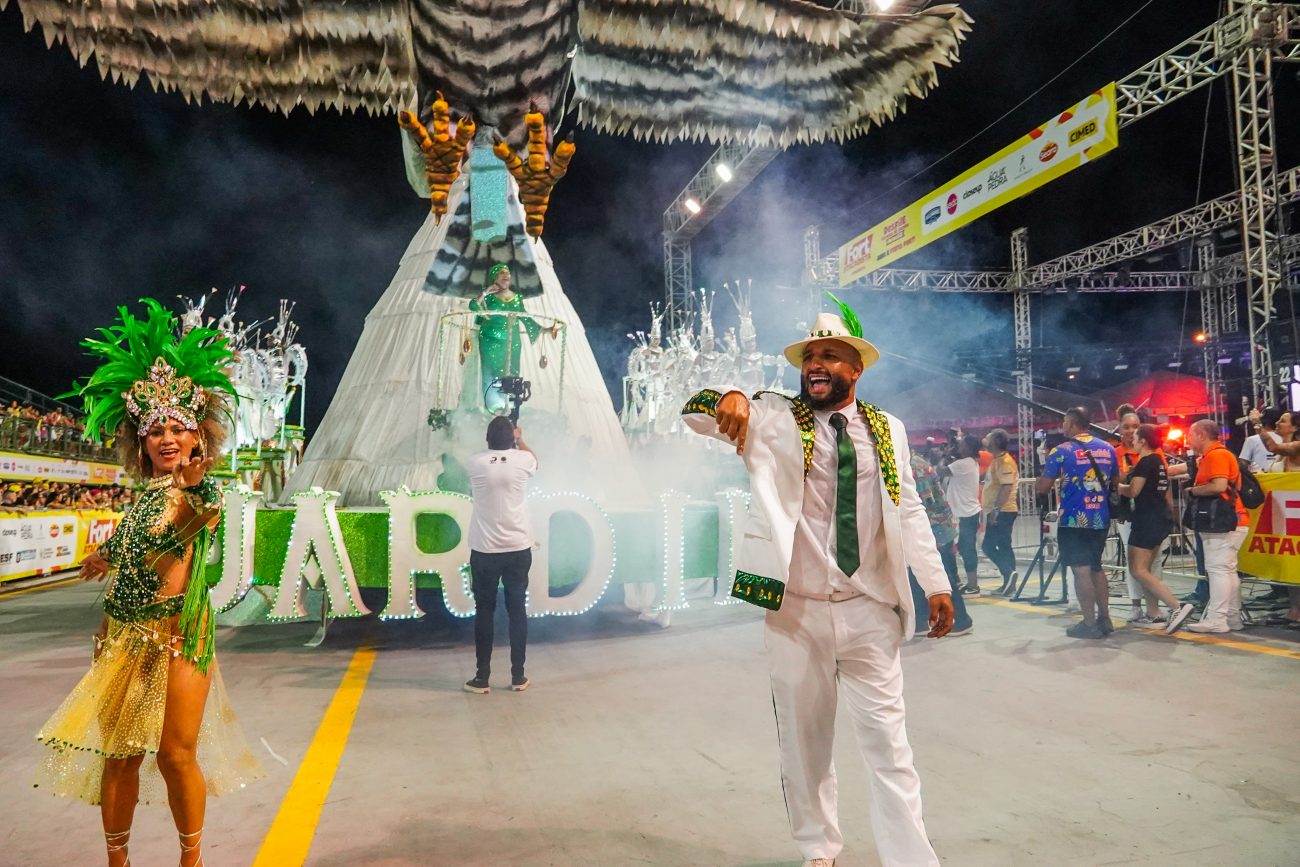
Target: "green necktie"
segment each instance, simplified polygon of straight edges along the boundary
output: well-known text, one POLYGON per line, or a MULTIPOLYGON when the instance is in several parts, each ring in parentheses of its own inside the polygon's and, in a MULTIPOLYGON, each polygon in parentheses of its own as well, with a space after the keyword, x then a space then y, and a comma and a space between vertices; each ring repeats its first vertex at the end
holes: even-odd
POLYGON ((857 468, 855 447, 846 429, 848 421, 842 413, 833 413, 830 420, 836 431, 837 453, 837 481, 835 515, 837 540, 836 563, 846 576, 853 576, 860 564, 859 546, 856 513, 857 468))

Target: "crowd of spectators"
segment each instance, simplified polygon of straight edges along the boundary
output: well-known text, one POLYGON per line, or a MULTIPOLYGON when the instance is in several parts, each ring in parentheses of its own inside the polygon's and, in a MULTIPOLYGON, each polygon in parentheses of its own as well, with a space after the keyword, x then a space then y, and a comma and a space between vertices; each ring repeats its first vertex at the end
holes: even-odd
POLYGON ((125 510, 132 503, 134 495, 129 488, 118 485, 99 485, 46 481, 0 483, 0 513, 25 513, 37 511, 91 509, 125 510))
POLYGON ((47 410, 12 399, 7 405, 0 406, 0 449, 91 459, 111 459, 111 442, 102 445, 92 442, 86 437, 83 418, 66 412, 57 407, 47 410))
POLYGON ((5 419, 24 419, 38 422, 43 426, 52 429, 65 429, 79 433, 84 432, 84 425, 81 419, 66 413, 57 408, 47 411, 43 411, 29 404, 22 404, 14 399, 4 410, 5 419))

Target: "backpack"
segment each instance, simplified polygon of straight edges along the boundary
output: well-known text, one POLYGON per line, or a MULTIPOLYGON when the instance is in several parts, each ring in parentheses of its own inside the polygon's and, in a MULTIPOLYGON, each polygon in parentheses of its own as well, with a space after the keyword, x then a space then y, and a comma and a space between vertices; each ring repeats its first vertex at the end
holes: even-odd
POLYGON ((1233 497, 1237 497, 1246 509, 1258 508, 1264 504, 1266 497, 1257 479, 1245 462, 1238 458, 1239 478, 1236 483, 1228 482, 1228 499, 1221 496, 1189 497, 1184 516, 1184 525, 1196 531, 1220 533, 1229 532, 1237 528, 1237 517, 1233 497))
POLYGON ((1238 458, 1240 477, 1237 493, 1246 509, 1255 509, 1263 506, 1266 500, 1266 496, 1254 473, 1250 469, 1248 463, 1238 458))

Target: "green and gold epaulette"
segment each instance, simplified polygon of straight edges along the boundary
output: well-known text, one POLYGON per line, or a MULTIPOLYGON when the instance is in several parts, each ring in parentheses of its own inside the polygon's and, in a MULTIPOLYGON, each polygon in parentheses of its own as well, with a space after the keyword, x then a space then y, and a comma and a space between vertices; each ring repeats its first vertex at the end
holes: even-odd
POLYGON ((690 398, 683 407, 681 411, 681 415, 696 414, 703 414, 716 418, 716 406, 722 396, 719 392, 706 388, 690 398))
POLYGON ((874 405, 858 400, 856 405, 870 428, 875 443, 880 470, 888 493, 895 506, 900 505, 900 487, 898 469, 888 419, 883 411, 874 405))

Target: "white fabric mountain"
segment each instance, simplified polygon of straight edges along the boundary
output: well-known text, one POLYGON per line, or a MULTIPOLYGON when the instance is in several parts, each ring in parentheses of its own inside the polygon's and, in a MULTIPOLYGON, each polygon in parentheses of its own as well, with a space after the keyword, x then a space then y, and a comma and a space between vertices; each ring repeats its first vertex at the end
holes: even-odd
MULTIPOLYGON (((445 451, 459 459, 484 447, 484 432, 488 416, 481 412, 478 360, 473 351, 461 361, 462 332, 455 326, 471 318, 446 315, 468 310, 468 299, 429 291, 429 274, 468 187, 466 171, 449 192, 449 215, 437 226, 431 214, 411 241, 388 288, 367 317, 364 329, 319 430, 312 433, 303 461, 288 483, 285 498, 314 486, 341 492, 341 506, 380 506, 379 492, 405 485, 415 491, 436 489, 445 451), (429 409, 435 406, 453 409, 451 429, 435 433, 428 424, 429 409)), ((540 241, 527 241, 543 291, 524 300, 527 312, 566 323, 565 341, 543 333, 534 345, 524 336, 520 373, 532 383, 532 400, 525 404, 520 423, 530 446, 539 453, 539 484, 544 488, 587 491, 605 505, 639 501, 640 485, 632 466, 628 446, 582 324, 560 284, 548 252, 540 241)), ((514 180, 510 180, 508 218, 512 225, 523 221, 514 180)))

